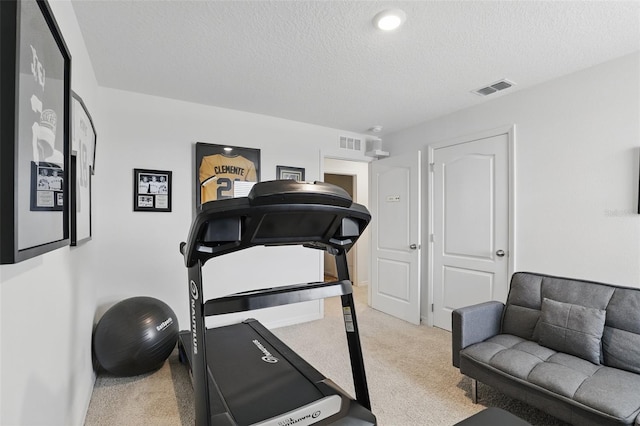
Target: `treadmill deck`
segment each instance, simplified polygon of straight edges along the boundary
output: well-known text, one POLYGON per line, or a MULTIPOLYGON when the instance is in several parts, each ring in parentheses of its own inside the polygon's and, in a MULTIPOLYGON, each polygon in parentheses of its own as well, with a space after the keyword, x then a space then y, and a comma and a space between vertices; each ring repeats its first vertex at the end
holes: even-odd
MULTIPOLYGON (((240 323, 206 330, 207 358, 211 413, 212 419, 228 419, 228 424, 273 426, 290 425, 301 426, 315 424, 330 424, 345 416, 357 417, 343 420, 342 424, 375 425, 375 417, 366 410, 358 410, 359 404, 305 361, 257 321, 250 319, 240 323), (321 421, 333 417, 328 423, 321 421)), ((191 332, 182 331, 179 338, 180 360, 191 366, 191 332)))

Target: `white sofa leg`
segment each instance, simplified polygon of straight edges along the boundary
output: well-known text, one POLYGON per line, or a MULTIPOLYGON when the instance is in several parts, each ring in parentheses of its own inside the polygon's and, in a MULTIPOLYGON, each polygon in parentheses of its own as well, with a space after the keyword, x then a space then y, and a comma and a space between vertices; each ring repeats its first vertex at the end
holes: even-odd
POLYGON ((477 404, 477 380, 475 379, 471 379, 471 396, 473 404, 477 404))

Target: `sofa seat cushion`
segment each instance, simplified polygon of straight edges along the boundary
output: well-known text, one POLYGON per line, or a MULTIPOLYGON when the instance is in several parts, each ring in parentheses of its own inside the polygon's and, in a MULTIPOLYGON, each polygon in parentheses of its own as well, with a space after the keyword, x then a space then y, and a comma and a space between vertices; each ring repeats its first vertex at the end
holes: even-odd
POLYGON ((640 413, 640 375, 602 365, 597 365, 578 357, 553 350, 517 336, 505 334, 500 334, 484 341, 470 346, 461 351, 461 356, 500 372, 506 376, 516 378, 521 382, 529 383, 547 392, 561 396, 566 400, 625 423, 631 423, 640 413))
POLYGON ((614 368, 608 367, 602 367, 590 377, 586 379, 576 392, 574 396, 574 400, 602 412, 608 413, 614 417, 627 420, 631 423, 640 413, 640 375, 614 368))
POLYGON ((562 353, 556 353, 545 362, 538 364, 530 373, 527 380, 541 387, 571 399, 573 399, 576 392, 584 382, 596 372, 600 367, 582 359, 562 353))

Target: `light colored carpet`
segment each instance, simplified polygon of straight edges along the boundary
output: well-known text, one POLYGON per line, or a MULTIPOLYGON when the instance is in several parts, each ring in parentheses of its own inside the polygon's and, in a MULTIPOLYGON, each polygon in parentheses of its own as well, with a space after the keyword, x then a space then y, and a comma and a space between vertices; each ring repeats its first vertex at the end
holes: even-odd
MULTIPOLYGON (((479 403, 475 406, 470 399, 470 381, 451 365, 451 333, 436 328, 412 325, 372 309, 366 305, 366 288, 355 288, 357 315, 372 407, 380 426, 435 425, 452 425, 488 407, 502 408, 535 425, 560 426, 565 424, 525 404, 507 397, 498 391, 480 383, 478 387, 479 403)), ((104 373, 98 375, 87 416, 85 426, 119 425, 123 426, 154 425, 194 425, 193 391, 186 367, 180 364, 175 351, 159 371, 131 378, 116 378, 104 373)), ((312 365, 352 395, 354 393, 339 298, 325 300, 325 319, 271 330, 276 335, 312 365)))

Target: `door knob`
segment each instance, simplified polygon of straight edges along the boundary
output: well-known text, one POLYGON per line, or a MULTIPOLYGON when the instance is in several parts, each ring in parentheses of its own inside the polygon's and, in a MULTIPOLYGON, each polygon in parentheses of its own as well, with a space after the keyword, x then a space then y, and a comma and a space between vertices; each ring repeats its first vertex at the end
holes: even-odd
POLYGON ((504 257, 505 255, 505 251, 503 250, 497 250, 496 252, 496 256, 500 257, 504 257))
POLYGON ((416 250, 417 249, 417 245, 416 244, 412 244, 408 247, 412 250, 416 250))

